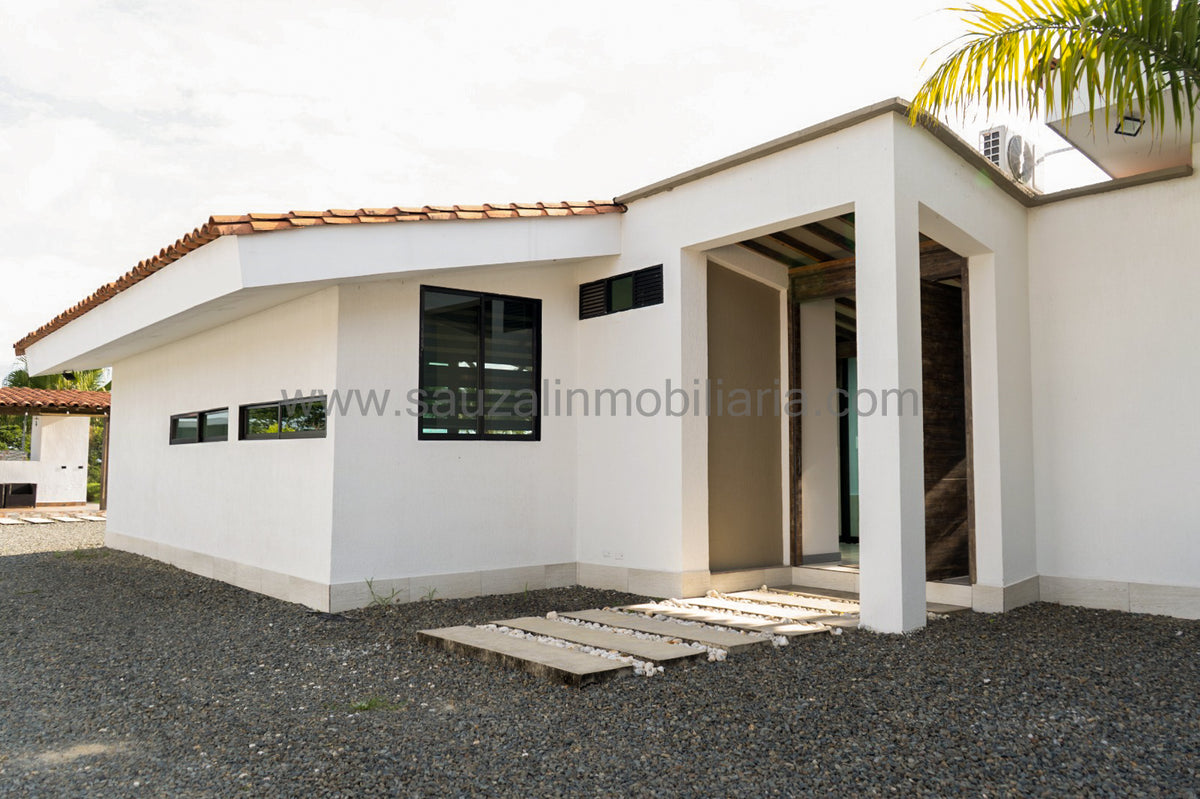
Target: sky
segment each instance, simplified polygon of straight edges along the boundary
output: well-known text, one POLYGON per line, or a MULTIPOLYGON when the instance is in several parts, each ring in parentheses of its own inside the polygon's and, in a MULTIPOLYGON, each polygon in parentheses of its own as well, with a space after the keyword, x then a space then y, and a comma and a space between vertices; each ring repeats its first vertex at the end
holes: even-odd
MULTIPOLYGON (((608 0, 604 3, 457 0, 443 3, 359 0, 73 2, 0 0, 0 366, 8 362, 11 343, 205 221, 211 214, 458 203, 604 200, 817 122, 893 96, 910 97, 937 61, 929 55, 965 30, 948 0, 608 0)), ((1069 184, 1101 179, 1069 153, 1048 164, 1047 174, 1069 184)), ((969 141, 989 122, 980 116, 954 125, 969 141)))

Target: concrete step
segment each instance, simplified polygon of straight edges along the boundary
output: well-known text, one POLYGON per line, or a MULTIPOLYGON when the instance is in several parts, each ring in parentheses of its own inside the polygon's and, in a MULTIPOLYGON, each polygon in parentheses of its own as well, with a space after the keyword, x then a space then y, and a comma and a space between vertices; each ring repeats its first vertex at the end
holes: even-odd
POLYGON ((734 598, 780 605, 818 610, 834 613, 859 613, 859 606, 857 602, 825 597, 820 597, 809 595, 786 593, 780 590, 751 590, 738 592, 728 595, 734 598))
MULTIPOLYGON (((947 614, 970 611, 970 586, 936 583, 927 583, 927 596, 926 611, 932 613, 947 614), (937 601, 933 599, 935 586, 949 585, 949 588, 958 590, 965 589, 966 594, 952 597, 962 601, 937 601)), ((851 603, 856 607, 858 606, 858 593, 830 589, 817 588, 810 586, 789 585, 770 589, 769 593, 786 592, 790 594, 800 594, 806 597, 814 594, 833 601, 843 601, 851 603)))
POLYGON ((682 642, 674 643, 665 640, 643 639, 627 634, 604 630, 592 629, 564 621, 558 621, 541 617, 524 617, 494 622, 495 624, 536 634, 561 639, 588 646, 616 652, 660 664, 670 662, 687 660, 708 655, 703 648, 682 642))
POLYGON ((720 648, 732 653, 756 646, 767 645, 767 639, 747 636, 735 630, 720 630, 694 626, 674 621, 654 619, 639 613, 626 613, 603 610, 585 610, 558 614, 562 616, 653 634, 677 638, 706 646, 720 648))
POLYGON ((620 674, 632 672, 632 666, 598 656, 515 637, 504 633, 472 626, 455 627, 418 631, 418 638, 452 652, 471 656, 487 662, 500 664, 569 685, 578 686, 604 681, 620 674))
POLYGON ((646 603, 637 605, 626 606, 620 609, 651 615, 657 614, 669 617, 728 627, 733 629, 764 633, 789 637, 829 631, 829 627, 819 624, 799 622, 775 622, 770 620, 738 615, 714 609, 696 606, 686 607, 656 603, 646 603))
POLYGON ((824 611, 772 604, 768 604, 745 601, 735 601, 726 599, 710 597, 699 597, 692 599, 680 600, 686 604, 695 607, 734 612, 756 614, 799 622, 814 622, 832 615, 824 611))

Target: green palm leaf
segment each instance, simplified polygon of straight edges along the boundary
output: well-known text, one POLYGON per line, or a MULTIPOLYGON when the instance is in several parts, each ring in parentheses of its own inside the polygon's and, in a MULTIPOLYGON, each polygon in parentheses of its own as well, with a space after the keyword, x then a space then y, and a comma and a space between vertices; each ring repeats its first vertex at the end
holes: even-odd
POLYGON ((949 46, 957 46, 930 76, 913 99, 911 121, 953 111, 963 119, 971 106, 1037 114, 1057 113, 1065 119, 1080 110, 1073 107, 1077 93, 1083 92, 1090 117, 1103 105, 1107 127, 1111 116, 1139 115, 1161 134, 1169 109, 1178 130, 1186 119, 1191 126, 1200 92, 1200 0, 999 0, 992 9, 976 4, 951 10, 962 12, 970 30, 949 46))

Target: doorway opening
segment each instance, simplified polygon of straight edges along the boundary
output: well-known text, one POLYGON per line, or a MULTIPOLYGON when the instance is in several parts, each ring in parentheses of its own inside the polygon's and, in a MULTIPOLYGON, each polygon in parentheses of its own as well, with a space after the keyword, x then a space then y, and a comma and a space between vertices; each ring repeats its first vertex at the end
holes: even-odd
MULTIPOLYGON (((857 565, 860 537, 871 534, 859 524, 858 420, 854 401, 857 396, 857 309, 855 301, 855 214, 850 213, 741 242, 741 246, 789 268, 789 385, 805 390, 806 413, 790 421, 789 450, 791 502, 789 537, 793 565, 857 565), (814 401, 826 418, 808 412, 814 401)), ((926 580, 974 581, 974 536, 969 401, 969 331, 967 259, 922 234, 920 241, 922 356, 922 416, 924 436, 926 543, 926 580)))

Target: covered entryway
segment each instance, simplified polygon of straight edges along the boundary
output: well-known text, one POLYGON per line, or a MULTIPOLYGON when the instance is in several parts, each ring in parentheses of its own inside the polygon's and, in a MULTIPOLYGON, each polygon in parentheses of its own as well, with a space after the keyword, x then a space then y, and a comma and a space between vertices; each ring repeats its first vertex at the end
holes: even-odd
MULTIPOLYGON (((967 260, 927 236, 920 236, 922 391, 869 392, 858 390, 855 214, 847 214, 742 241, 738 247, 787 267, 786 385, 802 391, 802 411, 783 400, 786 437, 784 494, 788 504, 779 515, 776 465, 780 454, 778 409, 748 418, 709 417, 710 558, 712 571, 768 565, 775 541, 770 533, 781 518, 787 521, 786 554, 793 565, 841 564, 856 568, 859 536, 857 432, 859 416, 879 413, 913 415, 920 411, 923 433, 926 581, 973 578, 973 557, 968 399, 967 260)), ((770 311, 779 294, 743 275, 710 263, 708 277, 710 394, 731 387, 769 388, 782 384, 770 344, 780 336, 776 318, 770 311)))

